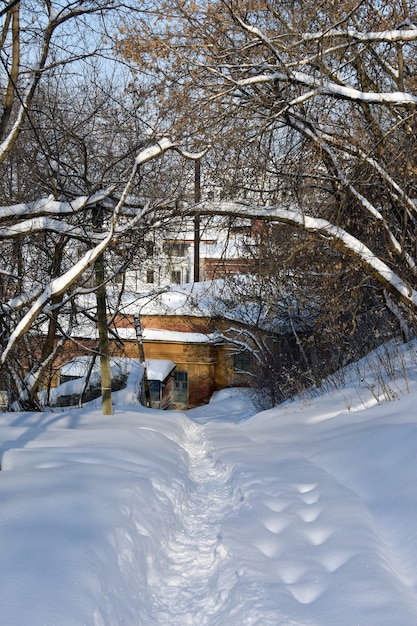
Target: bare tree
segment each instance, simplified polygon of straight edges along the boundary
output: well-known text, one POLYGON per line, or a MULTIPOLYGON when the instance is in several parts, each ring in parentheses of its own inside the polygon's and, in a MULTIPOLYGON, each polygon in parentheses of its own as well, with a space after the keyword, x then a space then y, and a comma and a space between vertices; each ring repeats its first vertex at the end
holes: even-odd
POLYGON ((222 145, 249 146, 248 154, 254 155, 258 147, 266 166, 265 184, 280 190, 271 201, 263 203, 250 198, 238 213, 284 222, 307 230, 351 255, 401 302, 415 312, 417 304, 415 247, 416 209, 416 59, 417 33, 415 7, 398 0, 386 7, 372 2, 315 3, 305 2, 228 1, 204 2, 169 0, 148 5, 158 19, 142 18, 137 27, 138 37, 130 28, 121 34, 119 48, 123 54, 149 70, 149 82, 154 78, 155 102, 180 135, 188 134, 196 141, 216 142, 220 136, 222 145), (292 199, 290 203, 282 204, 282 192, 292 199))
MULTIPOLYGON (((415 249, 416 205, 415 131, 416 19, 406 1, 395 1, 387 8, 369 2, 315 5, 311 3, 168 0, 161 2, 61 2, 12 3, 3 10, 0 57, 3 78, 0 158, 3 205, 0 211, 0 238, 6 255, 2 275, 2 363, 9 363, 14 350, 44 314, 57 326, 57 312, 71 302, 95 263, 117 241, 131 241, 132 232, 160 227, 174 216, 222 214, 285 223, 314 234, 318 242, 349 255, 395 297, 393 311, 405 304, 414 314, 417 304, 415 249), (215 204, 202 201, 197 207, 168 201, 168 190, 181 193, 185 187, 166 172, 173 168, 163 158, 155 169, 155 158, 184 144, 197 155, 210 144, 214 146, 207 161, 212 179, 234 202, 215 204), (91 61, 91 67, 109 55, 104 34, 119 28, 116 46, 123 65, 126 59, 135 63, 140 71, 112 109, 96 80, 93 91, 80 81, 75 91, 66 72, 72 63, 75 77, 82 62, 91 61), (102 233, 91 231, 91 215, 99 204, 106 210, 102 233), (153 133, 144 133, 134 113, 137 103, 145 103, 147 122, 153 133), (31 162, 36 186, 25 178, 31 162), (111 119, 115 133, 103 139, 111 119), (135 9, 136 24, 125 13, 135 9), (143 195, 142 176, 149 182, 143 195), (124 118, 123 98, 129 99, 124 118), (129 132, 122 132, 128 119, 129 132), (61 254, 62 246, 72 255, 61 254)), ((23 383, 13 374, 21 399, 34 387, 49 356, 45 353, 23 383)))
MULTIPOLYGON (((135 211, 124 212, 125 203, 142 165, 156 158, 168 150, 180 150, 178 146, 170 140, 165 138, 140 151, 136 158, 129 177, 121 193, 114 197, 111 189, 101 190, 90 196, 81 196, 69 202, 57 201, 50 198, 41 199, 35 202, 0 208, 0 219, 3 225, 0 231, 0 236, 3 242, 11 240, 22 232, 34 234, 59 233, 73 241, 79 239, 85 241, 86 233, 85 228, 80 228, 73 222, 73 218, 93 209, 99 204, 108 203, 109 216, 106 223, 106 229, 95 237, 91 231, 88 244, 78 260, 72 259, 66 267, 59 267, 56 275, 47 275, 43 284, 29 289, 5 301, 2 305, 3 318, 9 320, 8 325, 3 327, 3 348, 1 358, 1 366, 9 363, 12 352, 19 341, 38 320, 41 315, 52 311, 59 298, 61 306, 72 299, 75 294, 71 289, 85 272, 91 268, 108 248, 133 229, 150 215, 151 223, 153 218, 153 207, 148 205, 143 207, 137 206, 135 211)), ((19 382, 18 376, 13 376, 19 388, 22 402, 28 398, 28 390, 33 389, 45 364, 38 362, 36 368, 24 381, 19 382)), ((186 157, 201 158, 200 153, 194 155, 183 153, 186 157)), ((5 276, 10 276, 10 272, 4 271, 5 276)))
MULTIPOLYGON (((15 400, 34 406, 38 386, 65 337, 71 335, 71 317, 78 314, 72 297, 80 290, 112 241, 124 234, 135 221, 135 210, 131 209, 129 217, 122 216, 126 196, 137 183, 137 173, 143 163, 175 145, 165 139, 159 144, 143 133, 142 121, 126 90, 123 64, 116 65, 105 37, 107 32, 124 11, 142 10, 140 2, 71 2, 58 0, 54 2, 9 3, 1 13, 0 71, 5 87, 0 93, 2 104, 0 120, 0 193, 3 206, 0 210, 0 223, 2 310, 1 322, 2 370, 15 400), (105 221, 101 232, 95 232, 92 216, 98 204, 105 206, 105 221), (31 337, 46 334, 40 349, 31 337), (62 309, 71 314, 60 318, 62 309), (153 144, 156 150, 142 151, 153 144), (64 338, 57 343, 57 334, 64 338)), ((144 207, 136 202, 136 214, 144 207)))

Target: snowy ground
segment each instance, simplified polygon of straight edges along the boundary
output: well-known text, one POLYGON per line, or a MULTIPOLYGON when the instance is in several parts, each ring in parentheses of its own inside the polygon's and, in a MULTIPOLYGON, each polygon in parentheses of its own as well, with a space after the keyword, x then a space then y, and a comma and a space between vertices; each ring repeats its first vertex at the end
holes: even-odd
POLYGON ((300 400, 257 415, 249 400, 240 394, 221 392, 210 405, 186 413, 162 412, 118 404, 113 417, 104 417, 93 408, 56 413, 13 413, 0 415, 0 443, 3 467, 0 476, 0 621, 3 626, 319 626, 416 626, 417 620, 417 368, 412 364, 407 376, 408 395, 404 382, 383 387, 396 400, 378 405, 379 387, 364 364, 363 379, 348 383, 340 391, 307 400, 300 400))

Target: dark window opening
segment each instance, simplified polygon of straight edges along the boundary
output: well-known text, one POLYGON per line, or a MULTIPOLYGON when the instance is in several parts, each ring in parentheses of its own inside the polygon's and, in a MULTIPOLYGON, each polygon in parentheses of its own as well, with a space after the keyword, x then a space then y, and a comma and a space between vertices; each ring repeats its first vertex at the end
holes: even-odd
POLYGON ((239 372, 251 372, 253 363, 252 354, 248 351, 244 351, 233 354, 233 367, 234 371, 239 372))
POLYGON ((146 282, 149 283, 154 283, 154 270, 147 270, 146 277, 146 282))
POLYGON ((152 241, 146 241, 145 244, 145 248, 147 257, 153 257, 155 252, 155 243, 152 241))

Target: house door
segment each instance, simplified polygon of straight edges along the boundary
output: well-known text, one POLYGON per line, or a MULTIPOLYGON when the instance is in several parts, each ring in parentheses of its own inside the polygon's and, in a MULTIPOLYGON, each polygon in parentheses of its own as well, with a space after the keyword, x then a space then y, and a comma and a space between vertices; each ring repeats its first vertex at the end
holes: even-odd
POLYGON ((188 373, 184 371, 174 371, 174 379, 173 400, 174 404, 179 404, 188 405, 188 373))

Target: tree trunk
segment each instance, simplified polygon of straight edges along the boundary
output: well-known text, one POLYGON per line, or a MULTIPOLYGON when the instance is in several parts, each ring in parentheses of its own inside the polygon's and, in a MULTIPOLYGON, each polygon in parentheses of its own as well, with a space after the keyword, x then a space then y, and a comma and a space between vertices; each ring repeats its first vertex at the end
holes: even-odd
POLYGON ((106 305, 106 288, 104 278, 104 259, 102 254, 95 262, 95 272, 97 289, 96 290, 97 313, 99 340, 100 365, 101 375, 102 411, 104 415, 112 415, 111 379, 107 322, 106 305))
POLYGON ((143 401, 146 406, 151 406, 151 401, 149 383, 147 376, 146 363, 143 345, 143 338, 142 331, 139 314, 134 316, 134 321, 137 340, 139 355, 139 360, 141 364, 143 364, 144 369, 142 383, 141 393, 143 401))

